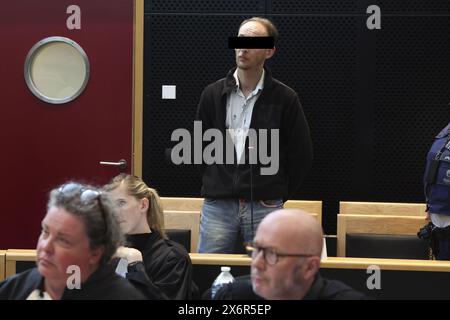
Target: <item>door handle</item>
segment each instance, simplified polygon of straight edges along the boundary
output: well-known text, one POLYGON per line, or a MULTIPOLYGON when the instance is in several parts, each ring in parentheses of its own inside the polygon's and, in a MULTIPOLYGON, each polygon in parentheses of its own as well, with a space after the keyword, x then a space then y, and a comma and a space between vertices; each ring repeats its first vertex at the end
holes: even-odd
POLYGON ((100 165, 113 166, 119 167, 122 170, 126 169, 127 165, 127 164, 126 160, 122 159, 117 162, 114 162, 100 161, 100 165))

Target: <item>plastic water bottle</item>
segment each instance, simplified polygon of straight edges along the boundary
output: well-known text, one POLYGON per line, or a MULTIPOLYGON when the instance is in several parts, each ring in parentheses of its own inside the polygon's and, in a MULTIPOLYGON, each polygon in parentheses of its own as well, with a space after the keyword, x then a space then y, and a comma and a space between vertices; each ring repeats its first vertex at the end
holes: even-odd
POLYGON ((230 271, 230 267, 222 266, 221 268, 221 272, 217 278, 214 281, 211 288, 211 298, 213 299, 219 289, 224 285, 228 283, 230 283, 234 281, 234 277, 231 275, 230 271))

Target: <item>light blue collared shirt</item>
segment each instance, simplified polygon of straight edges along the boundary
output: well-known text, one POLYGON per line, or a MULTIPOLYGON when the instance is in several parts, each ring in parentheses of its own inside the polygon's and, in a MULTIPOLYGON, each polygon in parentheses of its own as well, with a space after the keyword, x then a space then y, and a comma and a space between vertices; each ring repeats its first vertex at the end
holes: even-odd
POLYGON ((227 96, 227 105, 226 126, 229 130, 231 136, 235 147, 238 163, 240 162, 244 149, 246 139, 250 125, 254 105, 260 94, 263 89, 264 83, 265 71, 264 68, 260 79, 254 90, 253 90, 246 98, 241 90, 239 80, 237 74, 237 68, 233 75, 236 81, 236 88, 227 96))

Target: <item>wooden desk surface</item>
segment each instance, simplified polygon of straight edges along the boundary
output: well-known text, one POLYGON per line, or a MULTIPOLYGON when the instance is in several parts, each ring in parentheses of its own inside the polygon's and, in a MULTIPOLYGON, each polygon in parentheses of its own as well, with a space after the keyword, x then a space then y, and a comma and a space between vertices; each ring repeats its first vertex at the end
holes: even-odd
POLYGON ((36 250, 34 249, 8 249, 6 252, 6 261, 17 261, 15 260, 24 261, 35 261, 36 259, 36 250))
MULTIPOLYGON (((329 257, 321 262, 321 268, 352 269, 367 269, 369 266, 374 265, 378 266, 381 270, 394 270, 417 271, 450 272, 450 261, 418 260, 392 259, 363 258, 333 257, 329 257)), ((205 254, 191 253, 190 256, 193 264, 212 265, 227 265, 250 266, 251 260, 248 256, 240 254, 205 254)))
MULTIPOLYGON (((420 260, 390 259, 366 258, 330 257, 322 261, 321 268, 350 269, 366 269, 371 265, 376 265, 382 270, 426 271, 437 272, 450 272, 450 261, 420 260)), ((194 265, 223 265, 246 266, 250 266, 251 262, 251 258, 246 255, 240 254, 208 254, 190 253, 191 260, 194 265)), ((14 250, 4 251, 0 249, 0 277, 5 274, 1 272, 2 265, 1 260, 3 256, 6 263, 16 261, 36 261, 36 250, 14 250)))
POLYGON ((450 261, 422 260, 396 259, 365 258, 333 257, 329 257, 321 262, 321 268, 355 269, 367 269, 368 266, 373 265, 379 266, 381 270, 393 270, 416 271, 446 272, 450 272, 450 261))
POLYGON ((204 265, 219 265, 224 264, 229 265, 250 266, 251 262, 251 258, 244 254, 211 254, 189 253, 190 257, 193 264, 204 265))

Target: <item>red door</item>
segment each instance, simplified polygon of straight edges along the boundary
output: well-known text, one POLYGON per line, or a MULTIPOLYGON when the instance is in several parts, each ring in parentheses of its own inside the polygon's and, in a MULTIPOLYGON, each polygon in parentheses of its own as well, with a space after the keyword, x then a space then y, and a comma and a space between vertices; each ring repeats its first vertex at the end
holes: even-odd
POLYGON ((69 180, 83 181, 95 184, 102 184, 121 171, 115 167, 100 166, 99 161, 117 161, 124 158, 128 164, 126 171, 130 171, 132 148, 133 74, 133 0, 57 0, 17 0, 2 3, 0 13, 0 41, 1 45, 0 56, 0 100, 2 113, 0 123, 0 144, 1 148, 0 165, 2 180, 0 184, 1 205, 0 218, 0 249, 21 248, 34 248, 40 229, 40 222, 45 214, 48 192, 57 185, 69 180), (52 36, 67 37, 79 44, 87 54, 90 65, 90 77, 85 90, 77 99, 65 104, 55 105, 41 101, 30 92, 24 80, 24 61, 31 47, 40 40, 52 36), (80 29, 69 30, 65 22, 70 15, 66 11, 71 4, 80 7, 80 29))

